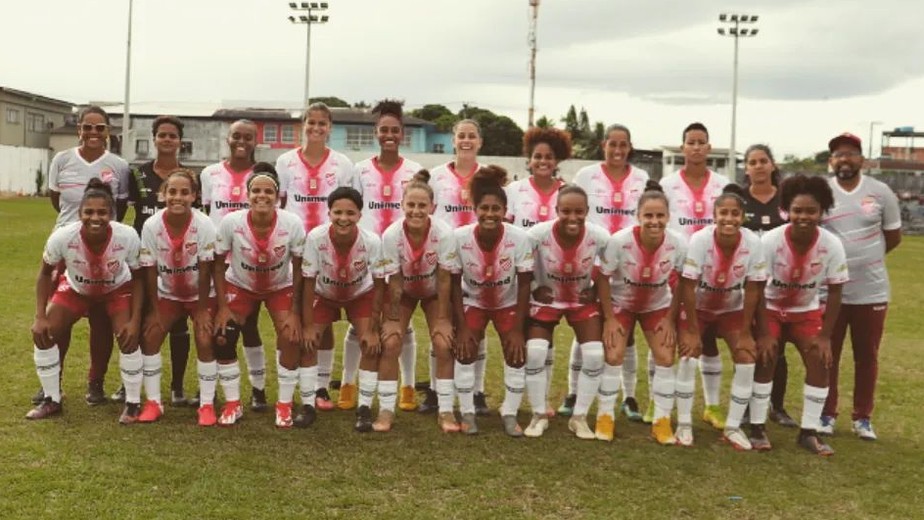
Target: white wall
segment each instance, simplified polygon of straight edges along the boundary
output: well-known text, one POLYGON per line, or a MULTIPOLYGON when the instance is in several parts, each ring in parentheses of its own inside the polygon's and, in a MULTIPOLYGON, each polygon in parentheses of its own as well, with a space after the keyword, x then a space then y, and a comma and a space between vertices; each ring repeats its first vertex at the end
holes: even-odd
POLYGON ((47 175, 50 158, 50 150, 42 148, 28 148, 24 147, 0 145, 0 193, 9 194, 30 195, 35 193, 35 179, 37 170, 41 170, 43 178, 43 187, 47 186, 47 175))

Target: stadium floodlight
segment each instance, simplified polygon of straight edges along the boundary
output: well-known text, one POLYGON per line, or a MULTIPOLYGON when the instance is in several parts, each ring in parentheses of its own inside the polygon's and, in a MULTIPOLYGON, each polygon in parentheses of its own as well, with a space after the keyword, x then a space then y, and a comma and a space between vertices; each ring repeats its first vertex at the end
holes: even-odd
POLYGON ((329 6, 329 2, 301 2, 298 4, 290 2, 289 7, 294 10, 299 11, 307 11, 307 15, 299 15, 297 21, 293 16, 289 16, 290 22, 295 23, 306 24, 306 46, 305 69, 304 92, 304 103, 306 107, 309 103, 310 81, 310 56, 311 34, 311 26, 318 23, 322 24, 328 22, 330 18, 329 15, 317 15, 313 13, 316 11, 326 11, 329 6))
POLYGON ((759 30, 755 27, 738 27, 742 24, 752 24, 757 22, 759 15, 733 14, 720 13, 719 21, 728 27, 720 27, 716 30, 720 36, 728 36, 734 38, 733 78, 732 101, 731 136, 728 154, 728 171, 733 182, 737 176, 736 131, 738 76, 738 55, 739 37, 755 37, 759 30))

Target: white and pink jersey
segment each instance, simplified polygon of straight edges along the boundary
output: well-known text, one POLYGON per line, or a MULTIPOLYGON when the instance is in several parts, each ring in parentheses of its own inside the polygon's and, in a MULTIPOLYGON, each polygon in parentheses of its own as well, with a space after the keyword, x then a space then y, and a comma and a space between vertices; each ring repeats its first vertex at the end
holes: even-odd
POLYGON ((598 258, 603 254, 610 236, 604 228, 587 222, 581 235, 573 245, 566 247, 562 245, 556 233, 560 224, 557 219, 535 225, 527 231, 532 243, 534 253, 534 281, 538 286, 551 288, 554 302, 550 304, 540 304, 562 309, 572 308, 582 305, 579 301, 580 293, 593 285, 593 273, 598 258))
POLYGON ((602 261, 601 272, 610 278, 612 304, 620 310, 635 313, 643 313, 655 311, 669 307, 671 303, 672 294, 669 282, 673 272, 680 272, 686 255, 686 242, 682 236, 668 229, 661 244, 654 252, 650 252, 641 245, 640 226, 633 226, 619 231, 610 237, 602 261))
POLYGON ((292 257, 301 257, 304 248, 305 234, 302 223, 298 217, 284 210, 276 209, 276 220, 269 234, 264 238, 260 238, 255 235, 250 218, 250 210, 231 213, 222 220, 218 228, 216 247, 216 255, 227 255, 228 269, 226 273, 226 280, 236 286, 255 293, 263 294, 275 291, 292 285, 292 275, 291 262, 292 257))
POLYGON ((729 178, 707 169, 706 178, 699 189, 694 189, 688 183, 684 168, 661 179, 660 183, 669 203, 670 220, 669 228, 679 233, 687 240, 697 231, 715 222, 713 210, 715 201, 722 192, 724 186, 730 183, 729 178))
POLYGON ((457 250, 457 254, 451 272, 462 275, 463 304, 487 310, 493 310, 511 307, 517 304, 517 273, 532 272, 534 263, 530 240, 525 231, 507 223, 503 223, 502 234, 493 250, 485 251, 478 245, 477 238, 479 230, 478 224, 471 224, 454 230, 457 250))
POLYGON ((447 225, 432 218, 422 243, 413 245, 407 234, 404 220, 402 219, 392 224, 385 232, 382 239, 383 259, 383 275, 388 276, 403 275, 403 292, 409 297, 423 300, 437 295, 437 272, 439 267, 449 272, 455 264, 456 247, 452 229, 447 225))
POLYGON ((767 279, 766 266, 760 240, 757 234, 745 228, 741 228, 738 243, 731 255, 726 255, 716 243, 714 224, 692 234, 683 268, 682 277, 697 281, 696 292, 696 309, 718 314, 742 310, 744 306, 744 288, 747 281, 761 282, 767 279))
POLYGON ((165 222, 166 214, 165 210, 160 210, 144 222, 141 237, 140 266, 145 267, 156 267, 158 275, 158 292, 160 297, 185 302, 198 301, 199 263, 213 261, 217 231, 208 216, 193 208, 192 215, 185 229, 177 235, 172 234, 165 222))
POLYGON ((380 238, 374 233, 360 228, 352 247, 344 254, 339 253, 333 242, 331 224, 327 223, 317 227, 308 234, 305 244, 302 271, 304 278, 315 278, 315 293, 324 298, 338 302, 348 302, 364 294, 373 288, 373 279, 383 279, 385 276, 382 269, 382 246, 380 238))
POLYGON ((384 171, 380 168, 377 156, 363 161, 356 164, 353 169, 352 186, 361 193, 364 204, 359 226, 380 236, 394 222, 403 216, 401 209, 404 187, 422 167, 418 163, 404 158, 390 171, 384 171))
POLYGON ((820 309, 819 291, 821 284, 842 284, 848 282, 848 269, 844 247, 839 239, 832 233, 819 227, 815 241, 803 255, 796 251, 791 241, 791 224, 787 224, 766 232, 761 239, 768 270, 768 281, 765 291, 767 309, 785 312, 804 312, 820 309))
POLYGON ((224 216, 233 212, 249 208, 249 200, 246 185, 246 180, 252 173, 252 168, 245 171, 239 172, 232 170, 226 161, 206 166, 200 174, 201 196, 202 207, 209 207, 209 216, 217 228, 224 216))
POLYGON ((325 149, 325 156, 318 165, 314 166, 307 163, 299 149, 293 149, 280 156, 275 163, 280 183, 280 192, 286 195, 286 209, 302 219, 306 233, 315 227, 328 221, 328 211, 327 200, 330 193, 338 187, 351 185, 352 179, 353 165, 345 155, 330 149, 325 149))
POLYGON ((140 240, 134 228, 111 220, 108 239, 102 251, 98 254, 89 248, 81 233, 82 223, 75 222, 56 229, 47 240, 42 259, 46 264, 54 266, 63 260, 66 266, 65 276, 69 285, 78 293, 85 296, 101 296, 109 293, 132 280, 131 271, 139 269, 139 260, 140 240))
POLYGON ((605 172, 603 163, 586 166, 578 171, 574 179, 574 184, 584 189, 588 196, 589 210, 587 221, 603 227, 610 233, 614 233, 618 230, 636 225, 638 220, 636 214, 639 199, 644 192, 649 176, 646 171, 630 165, 628 174, 619 181, 615 181, 605 172))
POLYGON ((508 201, 506 218, 510 222, 519 227, 527 229, 538 223, 556 219, 556 200, 559 188, 563 186, 564 182, 555 178, 552 189, 546 192, 536 187, 533 176, 527 178, 512 182, 505 187, 508 201))
MULTIPOLYGON (((48 189, 60 193, 59 204, 60 211, 54 227, 58 228, 79 220, 78 209, 87 185, 92 178, 98 178, 111 187, 115 200, 126 200, 129 195, 128 191, 130 171, 128 163, 120 157, 107 151, 93 162, 86 161, 80 154, 77 147, 58 152, 51 161, 48 174, 48 189)), ((111 215, 114 221, 116 215, 111 215)))
POLYGON ((468 184, 474 173, 481 167, 477 163, 475 169, 464 177, 456 170, 454 162, 450 162, 431 169, 429 184, 433 190, 435 207, 433 218, 447 224, 453 229, 476 222, 473 204, 469 191, 468 184))

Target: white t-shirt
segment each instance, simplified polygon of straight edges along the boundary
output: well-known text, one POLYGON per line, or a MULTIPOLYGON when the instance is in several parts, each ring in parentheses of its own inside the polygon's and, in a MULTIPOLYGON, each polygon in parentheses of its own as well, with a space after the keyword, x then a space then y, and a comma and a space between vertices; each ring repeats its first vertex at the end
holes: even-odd
POLYGON ((437 295, 437 271, 439 266, 447 271, 451 271, 456 254, 456 246, 452 230, 448 225, 431 218, 429 228, 422 244, 416 247, 410 242, 404 227, 404 219, 395 222, 386 230, 382 239, 383 259, 383 274, 388 277, 400 274, 403 276, 403 293, 415 299, 426 299, 437 295))
POLYGON ((768 281, 765 291, 767 309, 788 312, 804 312, 819 309, 819 289, 822 284, 842 284, 848 282, 848 269, 843 245, 835 235, 824 229, 819 228, 817 237, 814 243, 804 255, 797 254, 788 238, 792 224, 786 224, 765 233, 761 239, 768 270, 768 281))
MULTIPOLYGON (((141 236, 140 266, 145 267, 156 267, 158 275, 158 292, 160 297, 185 302, 198 301, 199 263, 213 261, 217 231, 208 216, 193 208, 192 217, 185 230, 177 236, 172 236, 165 222, 166 213, 161 209, 145 221, 141 236)), ((215 295, 213 290, 209 295, 215 295)))
POLYGON ((602 163, 587 166, 578 171, 574 179, 574 184, 584 189, 588 196, 589 211, 587 221, 598 225, 604 228, 610 233, 614 233, 619 230, 637 224, 637 208, 639 199, 644 192, 649 176, 646 171, 630 165, 628 174, 619 182, 615 182, 606 174, 602 163))
POLYGON ((85 296, 101 296, 109 293, 132 280, 131 271, 139 269, 140 239, 132 227, 110 220, 110 236, 102 252, 98 254, 90 250, 81 235, 82 222, 75 222, 56 229, 49 238, 44 249, 43 260, 47 265, 56 265, 63 260, 66 266, 66 281, 78 293, 85 296))
MULTIPOLYGON (((438 166, 431 170, 429 184, 434 192, 435 209, 433 215, 434 219, 447 224, 453 229, 477 222, 468 186, 471 176, 462 178, 456 170, 453 161, 445 164, 438 166)), ((481 166, 476 164, 475 171, 481 166)))
POLYGON ((685 238, 667 228, 664 239, 656 251, 649 252, 641 246, 640 230, 639 225, 618 231, 609 239, 603 258, 601 269, 602 274, 610 277, 612 305, 620 310, 637 314, 656 311, 671 306, 672 293, 669 283, 673 271, 681 272, 686 253, 685 238))
POLYGON ((729 179, 723 175, 707 170, 707 177, 700 189, 696 190, 690 187, 686 180, 684 168, 661 179, 660 183, 669 203, 670 220, 669 228, 679 233, 687 240, 695 232, 715 222, 713 210, 715 201, 722 192, 724 186, 730 183, 729 179))
POLYGON ((353 165, 345 155, 330 149, 326 149, 326 156, 317 167, 311 167, 302 156, 300 149, 293 149, 280 156, 275 163, 280 182, 280 194, 284 193, 287 198, 285 209, 295 214, 303 221, 306 233, 315 227, 329 221, 327 200, 330 193, 340 186, 351 186, 353 165))
POLYGON ((354 166, 352 182, 353 187, 359 191, 362 196, 364 204, 359 226, 380 236, 388 226, 403 216, 401 209, 401 204, 405 185, 412 180, 415 174, 422 168, 418 163, 405 158, 391 171, 386 172, 380 169, 377 158, 373 157, 359 162, 354 166))
POLYGON ((517 274, 533 271, 533 255, 530 240, 525 231, 507 223, 503 223, 503 232, 494 249, 490 251, 483 251, 477 242, 476 235, 479 229, 477 224, 471 224, 454 230, 457 249, 457 256, 450 272, 462 275, 463 304, 489 310, 501 309, 514 306, 517 302, 517 274))
POLYGON ((315 278, 315 293, 324 298, 338 302, 346 302, 364 294, 373 288, 373 279, 384 279, 381 240, 376 234, 360 228, 355 241, 349 251, 344 256, 338 253, 331 236, 331 223, 325 223, 310 231, 305 242, 302 270, 304 278, 315 278))
POLYGON ((264 240, 256 237, 249 221, 250 210, 230 213, 219 224, 216 245, 216 255, 227 255, 228 269, 226 273, 226 280, 236 286, 255 293, 269 293, 292 285, 292 275, 291 262, 292 257, 301 257, 304 247, 305 235, 302 223, 298 217, 282 209, 276 209, 276 224, 264 240))
POLYGON ((200 174, 201 194, 202 205, 209 208, 209 216, 217 228, 225 215, 237 211, 249 208, 249 199, 246 184, 246 180, 253 172, 252 168, 242 172, 233 171, 227 162, 220 162, 205 167, 200 174))
POLYGON ((767 280, 766 265, 759 236, 748 229, 741 228, 738 245, 730 256, 726 256, 717 244, 715 236, 716 225, 711 225, 692 234, 683 268, 682 277, 697 281, 696 292, 696 309, 718 314, 742 310, 744 306, 744 289, 747 281, 761 282, 767 280))
POLYGON ((546 305, 562 309, 573 308, 582 305, 579 301, 580 293, 593 285, 593 271, 599 257, 603 254, 610 236, 604 228, 587 222, 582 234, 574 245, 565 248, 560 242, 554 231, 560 226, 558 219, 537 224, 527 231, 532 243, 534 254, 534 281, 538 286, 551 288, 554 302, 550 304, 539 303, 533 300, 533 304, 546 305))
POLYGON ((547 193, 540 191, 535 185, 532 176, 513 182, 504 187, 508 200, 506 217, 508 221, 519 227, 526 229, 538 223, 556 219, 556 201, 559 188, 565 184, 556 178, 552 189, 547 193))
MULTIPOLYGON (((48 189, 60 193, 59 203, 60 211, 56 220, 55 228, 79 221, 78 211, 86 186, 92 178, 98 178, 111 187, 115 200, 126 200, 129 196, 128 188, 129 184, 130 168, 127 162, 120 157, 107 151, 99 158, 91 163, 84 160, 75 147, 57 153, 50 164, 48 176, 48 189)), ((117 217, 113 213, 112 221, 117 217)))

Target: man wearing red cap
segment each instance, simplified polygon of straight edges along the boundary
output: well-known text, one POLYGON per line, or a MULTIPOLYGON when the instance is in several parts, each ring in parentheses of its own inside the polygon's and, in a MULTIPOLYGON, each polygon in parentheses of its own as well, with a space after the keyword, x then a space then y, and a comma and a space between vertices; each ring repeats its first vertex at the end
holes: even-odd
POLYGON ((842 303, 838 320, 832 335, 832 366, 830 372, 830 389, 823 411, 821 433, 833 434, 838 401, 838 369, 845 337, 849 327, 855 363, 855 381, 852 420, 852 430, 863 440, 875 440, 876 436, 870 421, 878 372, 878 352, 883 330, 890 293, 889 281, 885 263, 885 255, 901 243, 901 220, 897 197, 887 185, 871 177, 861 174, 864 160, 861 139, 853 134, 845 133, 831 139, 828 146, 831 153, 829 165, 834 174, 829 180, 836 204, 823 219, 822 225, 842 239, 846 252, 850 281, 843 285, 842 303))

